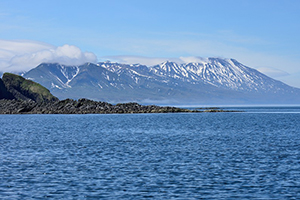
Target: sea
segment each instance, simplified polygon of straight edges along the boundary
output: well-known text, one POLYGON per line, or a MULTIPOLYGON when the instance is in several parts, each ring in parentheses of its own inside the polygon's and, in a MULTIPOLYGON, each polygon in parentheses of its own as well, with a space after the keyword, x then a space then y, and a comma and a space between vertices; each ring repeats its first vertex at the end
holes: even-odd
POLYGON ((300 199, 300 106, 270 107, 251 107, 227 107, 223 109, 244 111, 242 112, 203 113, 125 114, 45 115, 34 114, 8 115, 0 115, 0 199, 5 200, 22 199, 300 199))

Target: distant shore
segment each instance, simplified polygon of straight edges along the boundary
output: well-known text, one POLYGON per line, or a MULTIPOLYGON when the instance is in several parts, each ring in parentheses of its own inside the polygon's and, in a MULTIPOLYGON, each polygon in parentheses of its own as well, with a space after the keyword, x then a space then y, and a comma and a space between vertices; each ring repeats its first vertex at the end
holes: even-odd
POLYGON ((120 103, 115 105, 105 102, 89 100, 90 99, 82 99, 76 100, 68 99, 59 101, 44 103, 38 103, 34 101, 12 100, 2 99, 0 102, 0 114, 110 114, 133 113, 187 113, 198 112, 196 113, 205 112, 237 112, 224 110, 217 108, 203 108, 194 110, 175 107, 166 106, 148 105, 141 105, 137 103, 120 103))
POLYGON ((192 110, 166 106, 167 107, 163 107, 154 105, 141 105, 137 103, 122 103, 114 105, 106 102, 102 102, 85 99, 74 100, 70 99, 59 101, 44 103, 38 103, 33 101, 11 100, 2 99, 0 102, 0 114, 102 114, 125 113, 167 113, 190 112, 199 112, 197 111, 192 111, 192 110))

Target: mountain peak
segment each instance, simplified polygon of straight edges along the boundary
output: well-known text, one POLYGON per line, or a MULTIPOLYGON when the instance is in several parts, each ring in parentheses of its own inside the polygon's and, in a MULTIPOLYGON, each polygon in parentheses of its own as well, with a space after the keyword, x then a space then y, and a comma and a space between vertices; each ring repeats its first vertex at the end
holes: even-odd
POLYGON ((164 62, 158 65, 162 67, 165 66, 177 66, 179 65, 175 62, 173 62, 168 60, 164 62))

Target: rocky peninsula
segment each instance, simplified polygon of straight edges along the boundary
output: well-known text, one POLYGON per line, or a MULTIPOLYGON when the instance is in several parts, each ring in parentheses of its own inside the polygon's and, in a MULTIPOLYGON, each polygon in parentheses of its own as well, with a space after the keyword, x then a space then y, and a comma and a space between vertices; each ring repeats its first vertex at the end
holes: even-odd
POLYGON ((125 103, 113 105, 106 102, 93 101, 86 99, 82 99, 76 100, 68 99, 60 101, 48 102, 38 103, 33 101, 11 100, 2 99, 0 102, 0 114, 102 114, 125 113, 154 113, 189 112, 196 112, 187 109, 183 109, 174 107, 163 107, 152 105, 141 105, 137 103, 125 103))
POLYGON ((141 105, 137 103, 122 103, 114 105, 106 102, 95 101, 87 99, 71 100, 73 99, 60 100, 51 94, 49 90, 37 83, 14 74, 8 73, 4 73, 2 79, 0 79, 0 114, 98 114, 121 113, 159 113, 182 112, 198 112, 174 107, 164 107, 152 105, 141 105))
POLYGON ((237 111, 233 111, 223 110, 219 108, 211 107, 213 108, 198 108, 194 110, 180 108, 167 106, 146 105, 142 105, 133 102, 127 103, 120 103, 115 105, 105 102, 89 100, 84 98, 77 100, 70 99, 60 100, 51 94, 49 90, 41 85, 35 82, 14 74, 8 73, 4 73, 1 80, 0 77, 0 114, 109 114, 132 113, 167 113, 190 112, 239 112, 237 111))

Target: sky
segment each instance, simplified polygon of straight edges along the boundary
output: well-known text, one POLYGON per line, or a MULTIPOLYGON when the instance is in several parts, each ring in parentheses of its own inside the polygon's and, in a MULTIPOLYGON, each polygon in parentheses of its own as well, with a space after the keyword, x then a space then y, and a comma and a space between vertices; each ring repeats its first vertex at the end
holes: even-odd
POLYGON ((0 71, 16 72, 21 71, 27 71, 43 62, 58 62, 64 64, 77 65, 87 62, 98 62, 107 60, 125 63, 139 63, 151 66, 168 60, 186 62, 195 60, 199 57, 210 57, 233 58, 245 65, 258 70, 276 79, 295 87, 300 87, 300 0, 171 0, 153 0, 149 1, 133 0, 22 0, 0 0, 0 71))

